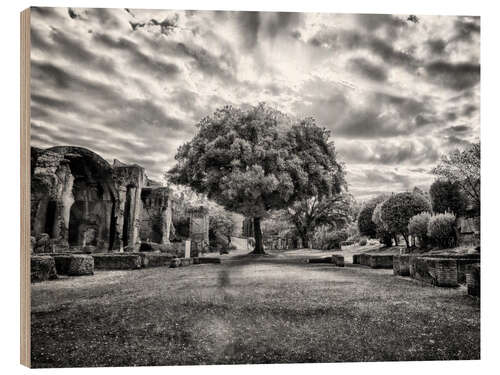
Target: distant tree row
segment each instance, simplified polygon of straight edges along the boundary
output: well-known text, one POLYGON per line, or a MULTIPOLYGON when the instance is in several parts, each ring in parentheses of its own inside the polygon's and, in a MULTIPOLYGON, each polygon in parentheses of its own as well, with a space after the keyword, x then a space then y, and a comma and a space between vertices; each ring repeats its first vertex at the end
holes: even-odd
POLYGON ((389 195, 385 194, 377 196, 364 204, 359 213, 357 222, 360 233, 367 236, 378 239, 387 246, 391 246, 393 240, 397 246, 397 238, 400 234, 404 239, 407 246, 410 246, 409 238, 410 234, 419 238, 421 245, 426 246, 431 243, 443 247, 454 246, 457 242, 455 227, 457 218, 466 214, 470 204, 474 215, 478 215, 480 208, 480 144, 473 144, 464 150, 455 150, 449 155, 444 155, 438 165, 433 169, 433 173, 438 177, 431 186, 428 197, 420 190, 416 188, 413 192, 406 192, 389 195))

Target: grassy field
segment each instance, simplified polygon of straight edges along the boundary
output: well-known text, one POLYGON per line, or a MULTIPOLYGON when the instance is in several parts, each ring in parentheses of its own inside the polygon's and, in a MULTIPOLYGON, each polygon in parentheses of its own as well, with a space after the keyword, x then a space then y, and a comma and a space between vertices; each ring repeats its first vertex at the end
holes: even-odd
MULTIPOLYGON (((270 256, 259 258, 243 256, 225 258, 221 265, 199 265, 176 269, 160 268, 131 271, 102 271, 88 277, 70 278, 34 284, 32 288, 32 362, 35 367, 159 365, 203 364, 419 360, 456 359, 480 359, 479 301, 467 295, 463 288, 449 289, 424 285, 409 279, 392 276, 391 270, 377 270, 349 265, 343 269, 323 264, 306 264, 303 260, 304 252, 281 252, 270 256)), ((325 255, 314 250, 313 255, 325 255)))

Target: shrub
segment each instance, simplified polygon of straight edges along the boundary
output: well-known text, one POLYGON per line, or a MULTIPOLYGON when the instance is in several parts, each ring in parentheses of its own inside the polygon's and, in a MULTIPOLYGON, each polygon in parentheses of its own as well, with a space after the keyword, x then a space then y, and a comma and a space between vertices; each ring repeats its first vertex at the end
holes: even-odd
POLYGON ((325 227, 322 227, 317 229, 314 235, 313 241, 316 247, 324 250, 337 249, 341 249, 341 243, 347 240, 348 234, 346 230, 340 230, 332 231, 325 227))
POLYGON ((377 205, 385 200, 389 197, 386 195, 380 195, 370 200, 364 204, 358 216, 357 221, 360 234, 367 236, 371 238, 375 237, 377 228, 375 223, 372 220, 373 213, 377 205))
POLYGON ((368 238, 364 237, 360 239, 359 244, 361 246, 366 246, 367 244, 367 239, 368 238))
POLYGON ((408 234, 408 225, 411 218, 419 213, 431 210, 430 202, 423 196, 424 195, 407 192, 392 195, 391 197, 384 202, 381 208, 381 217, 383 221, 387 226, 388 231, 396 234, 400 234, 404 237, 407 247, 409 247, 408 234))
POLYGON ((419 239, 421 249, 422 248, 426 248, 429 242, 428 236, 427 234, 429 221, 431 217, 431 214, 427 212, 423 212, 416 215, 411 218, 408 225, 408 230, 410 235, 415 236, 419 239))
POLYGON ((455 246, 457 241, 456 240, 455 221, 456 219, 454 214, 448 213, 438 214, 431 216, 428 225, 428 235, 434 244, 438 246, 443 248, 447 248, 455 246))
POLYGON ((392 247, 392 233, 388 229, 387 225, 384 222, 381 217, 381 210, 382 206, 385 201, 383 201, 376 206, 373 212, 372 219, 376 226, 376 238, 387 247, 392 247))
POLYGON ((436 180, 431 186, 429 192, 430 194, 433 212, 440 213, 451 212, 458 216, 462 215, 465 211, 466 205, 466 199, 458 183, 444 180, 436 180))

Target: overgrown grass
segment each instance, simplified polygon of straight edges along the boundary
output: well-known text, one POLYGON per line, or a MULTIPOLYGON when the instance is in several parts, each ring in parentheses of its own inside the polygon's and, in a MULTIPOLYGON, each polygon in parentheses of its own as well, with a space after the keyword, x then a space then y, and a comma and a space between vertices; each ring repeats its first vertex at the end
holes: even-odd
POLYGON ((32 362, 35 367, 258 363, 464 359, 478 359, 480 354, 479 303, 462 289, 436 288, 392 275, 392 271, 352 267, 338 268, 328 265, 303 263, 299 256, 271 256, 261 258, 242 258, 217 265, 201 265, 175 269, 161 268, 132 271, 102 271, 93 276, 74 278, 34 284, 32 288, 32 362))

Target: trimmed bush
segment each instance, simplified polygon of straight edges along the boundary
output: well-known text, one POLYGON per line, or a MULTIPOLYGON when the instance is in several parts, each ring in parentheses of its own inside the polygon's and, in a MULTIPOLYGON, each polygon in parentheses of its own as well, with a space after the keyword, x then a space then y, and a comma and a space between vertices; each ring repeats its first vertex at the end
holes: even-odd
POLYGON ((408 225, 408 230, 410 235, 415 236, 419 239, 421 249, 422 248, 426 248, 429 242, 428 234, 428 226, 431 216, 431 214, 427 212, 423 212, 416 215, 411 218, 408 225))
POLYGON ((380 203, 376 206, 372 216, 372 220, 376 226, 376 238, 383 244, 387 247, 392 247, 392 238, 393 236, 388 229, 387 224, 382 220, 381 215, 381 210, 382 206, 385 201, 380 203))
POLYGON ((362 246, 366 246, 367 244, 367 238, 365 237, 363 238, 361 238, 359 242, 359 245, 362 246))
POLYGON ((424 196, 418 193, 405 192, 392 195, 391 197, 384 202, 381 208, 381 217, 383 221, 387 226, 388 231, 392 233, 400 234, 404 237, 407 247, 410 246, 408 238, 408 225, 411 218, 419 213, 431 210, 430 203, 424 196))
POLYGON ((358 227, 360 234, 373 238, 376 236, 377 227, 372 219, 373 213, 375 209, 378 204, 383 202, 389 197, 385 194, 376 197, 372 199, 365 203, 360 211, 357 219, 358 227))
POLYGON ((450 213, 441 214, 433 215, 430 219, 428 225, 428 235, 433 243, 442 248, 448 248, 453 247, 457 244, 455 223, 456 221, 455 215, 450 213))

